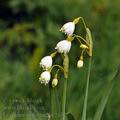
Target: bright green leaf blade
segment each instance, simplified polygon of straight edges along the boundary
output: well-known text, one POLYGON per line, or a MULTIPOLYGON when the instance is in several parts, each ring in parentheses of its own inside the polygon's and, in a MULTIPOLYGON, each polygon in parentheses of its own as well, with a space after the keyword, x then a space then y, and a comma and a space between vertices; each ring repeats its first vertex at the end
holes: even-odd
POLYGON ((57 88, 50 88, 50 92, 51 102, 51 116, 52 120, 60 120, 59 116, 60 118, 60 107, 59 109, 60 105, 59 100, 57 99, 59 99, 57 95, 57 88))
POLYGON ((87 109, 88 95, 89 90, 88 92, 89 88, 90 76, 91 67, 91 63, 92 59, 90 56, 89 60, 88 69, 87 76, 87 80, 85 94, 84 103, 83 107, 82 120, 86 120, 87 109))
POLYGON ((116 79, 120 78, 120 65, 117 71, 112 79, 109 83, 107 87, 106 86, 106 91, 105 91, 100 103, 98 107, 93 120, 101 120, 102 115, 108 100, 110 94, 112 90, 114 84, 116 80, 116 79))

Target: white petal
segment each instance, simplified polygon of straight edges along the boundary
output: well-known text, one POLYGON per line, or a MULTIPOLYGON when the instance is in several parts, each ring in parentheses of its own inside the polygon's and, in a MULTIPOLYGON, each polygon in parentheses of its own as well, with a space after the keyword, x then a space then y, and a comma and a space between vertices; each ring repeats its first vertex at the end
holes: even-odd
POLYGON ((64 40, 60 41, 56 46, 55 49, 57 49, 59 53, 68 53, 70 50, 71 46, 71 42, 66 40, 64 40))
POLYGON ((64 32, 68 35, 72 35, 75 29, 75 24, 73 22, 69 22, 63 25, 64 32))
POLYGON ((52 57, 51 56, 47 56, 43 58, 42 59, 40 63, 40 67, 41 65, 42 67, 43 68, 47 70, 47 69, 51 68, 52 64, 52 57))
POLYGON ((41 83, 41 84, 45 84, 45 85, 49 83, 51 77, 50 72, 46 71, 44 71, 41 75, 39 79, 41 83))

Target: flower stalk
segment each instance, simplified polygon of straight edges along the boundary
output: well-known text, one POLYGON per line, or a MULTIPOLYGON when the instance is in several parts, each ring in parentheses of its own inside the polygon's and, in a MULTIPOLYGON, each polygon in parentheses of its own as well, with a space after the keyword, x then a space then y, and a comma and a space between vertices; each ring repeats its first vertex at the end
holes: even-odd
POLYGON ((90 56, 88 65, 87 78, 86 88, 85 95, 84 103, 83 107, 82 120, 86 120, 87 106, 88 94, 89 84, 90 76, 91 64, 92 58, 90 56))
POLYGON ((64 81, 63 90, 63 94, 62 107, 62 120, 65 120, 66 116, 66 102, 67 90, 67 81, 69 80, 65 79, 64 81))
POLYGON ((57 96, 58 97, 56 94, 57 91, 55 87, 54 90, 50 85, 50 92, 51 104, 51 108, 50 106, 51 110, 51 120, 58 120, 59 110, 59 104, 57 96))
POLYGON ((63 65, 64 67, 64 74, 65 78, 63 88, 63 94, 62 107, 62 120, 65 120, 66 114, 65 116, 66 112, 66 103, 67 89, 67 81, 69 69, 69 58, 67 54, 65 54, 64 57, 63 65))

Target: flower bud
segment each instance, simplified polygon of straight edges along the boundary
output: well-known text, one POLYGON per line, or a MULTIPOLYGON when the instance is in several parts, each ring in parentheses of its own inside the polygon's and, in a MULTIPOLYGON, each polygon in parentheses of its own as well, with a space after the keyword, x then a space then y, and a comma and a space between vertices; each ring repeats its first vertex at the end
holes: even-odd
POLYGON ((71 46, 71 42, 67 40, 63 40, 61 41, 56 45, 55 50, 56 48, 58 52, 61 53, 68 53, 70 50, 71 46))
POLYGON ((77 68, 79 68, 83 67, 83 60, 78 60, 77 64, 77 68))
POLYGON ((43 69, 48 70, 50 67, 51 69, 52 63, 52 57, 51 56, 47 56, 43 58, 42 59, 40 63, 40 65, 43 69))
POLYGON ((75 29, 75 23, 73 22, 69 22, 65 24, 64 24, 62 28, 59 30, 70 36, 71 35, 72 35, 75 29))
POLYGON ((80 48, 87 49, 88 49, 88 46, 84 44, 82 44, 81 43, 80 48))
POLYGON ((39 82, 40 80, 41 84, 45 84, 45 85, 49 83, 51 77, 50 72, 46 71, 45 71, 40 75, 39 82))
POLYGON ((79 17, 73 20, 75 21, 73 21, 76 25, 78 23, 81 17, 79 17))
POLYGON ((57 86, 58 82, 58 79, 56 78, 55 77, 52 81, 52 86, 53 88, 57 86))

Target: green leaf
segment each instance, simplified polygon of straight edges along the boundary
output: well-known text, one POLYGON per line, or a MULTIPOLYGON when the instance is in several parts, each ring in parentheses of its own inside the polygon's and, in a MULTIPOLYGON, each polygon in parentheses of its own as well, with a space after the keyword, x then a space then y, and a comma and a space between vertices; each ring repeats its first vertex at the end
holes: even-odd
POLYGON ((44 47, 37 47, 34 51, 34 52, 31 59, 30 59, 28 64, 29 66, 30 71, 34 72, 33 71, 37 68, 38 65, 39 67, 39 62, 42 56, 44 51, 44 47))
POLYGON ((87 76, 87 80, 85 94, 84 103, 83 107, 82 120, 86 120, 87 108, 88 94, 89 90, 88 92, 89 88, 90 76, 91 67, 91 63, 92 59, 90 56, 88 66, 87 76))
POLYGON ((96 112, 93 120, 101 120, 102 115, 106 105, 109 97, 114 85, 115 81, 119 78, 120 78, 120 65, 117 71, 113 77, 109 82, 108 86, 107 86, 103 96, 99 105, 96 112))
POLYGON ((60 113, 60 107, 59 109, 60 104, 58 98, 58 97, 57 93, 58 95, 57 90, 58 89, 50 87, 50 91, 51 103, 51 116, 52 120, 59 120, 60 118, 59 119, 60 115, 59 117, 60 113))

